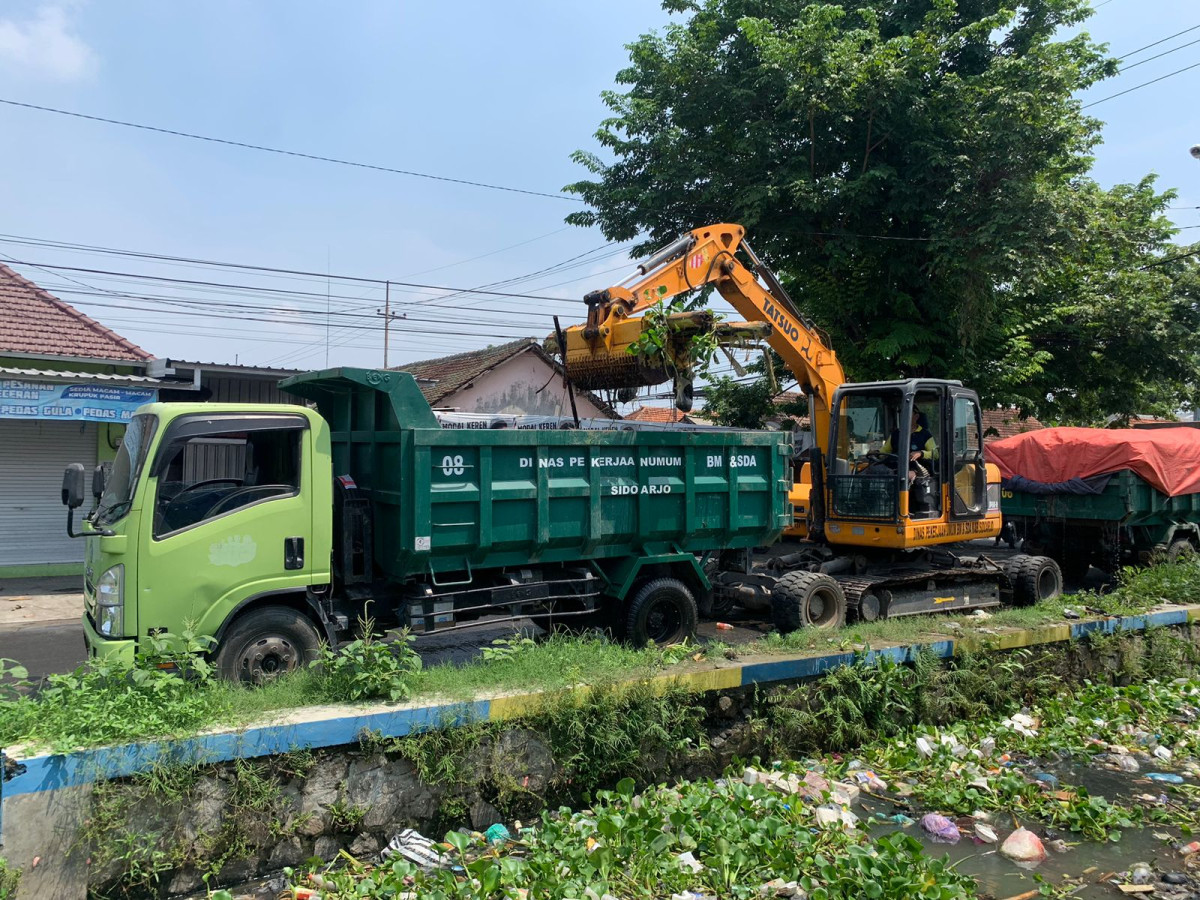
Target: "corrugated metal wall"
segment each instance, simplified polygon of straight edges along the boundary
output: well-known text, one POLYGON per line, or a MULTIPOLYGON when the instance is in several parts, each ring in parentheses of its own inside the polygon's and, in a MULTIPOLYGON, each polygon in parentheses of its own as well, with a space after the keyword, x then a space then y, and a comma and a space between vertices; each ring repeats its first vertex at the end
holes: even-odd
POLYGON ((66 534, 66 509, 61 503, 61 489, 64 469, 69 463, 78 462, 84 465, 87 494, 82 513, 91 508, 91 472, 97 461, 97 425, 76 422, 9 420, 0 420, 0 565, 59 563, 82 563, 84 556, 84 539, 69 539, 66 534))
POLYGON ((203 374, 201 383, 212 390, 211 402, 238 403, 282 403, 299 404, 298 398, 279 390, 274 379, 264 378, 252 378, 203 374))

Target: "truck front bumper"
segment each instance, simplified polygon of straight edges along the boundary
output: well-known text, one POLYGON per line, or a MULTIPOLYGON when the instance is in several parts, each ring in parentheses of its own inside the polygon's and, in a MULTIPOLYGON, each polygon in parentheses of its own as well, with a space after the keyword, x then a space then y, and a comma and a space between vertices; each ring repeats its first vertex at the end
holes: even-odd
POLYGON ((89 659, 96 659, 100 658, 132 664, 135 657, 137 643, 135 639, 112 639, 102 636, 97 632, 86 614, 82 617, 86 647, 89 659))

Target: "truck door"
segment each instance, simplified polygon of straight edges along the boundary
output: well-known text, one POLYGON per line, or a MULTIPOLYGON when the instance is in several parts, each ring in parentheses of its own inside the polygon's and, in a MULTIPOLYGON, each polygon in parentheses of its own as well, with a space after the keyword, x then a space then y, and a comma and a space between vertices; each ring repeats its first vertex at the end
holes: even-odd
POLYGON ((220 620, 241 601, 254 595, 308 585, 312 570, 309 554, 312 527, 310 430, 304 415, 273 414, 184 416, 172 422, 163 438, 152 470, 153 508, 139 552, 138 634, 161 628, 176 633, 189 621, 220 620))
POLYGON ((979 401, 973 392, 952 388, 950 392, 951 416, 951 451, 948 455, 951 502, 951 518, 956 519, 977 519, 986 515, 986 472, 982 449, 982 428, 979 401))

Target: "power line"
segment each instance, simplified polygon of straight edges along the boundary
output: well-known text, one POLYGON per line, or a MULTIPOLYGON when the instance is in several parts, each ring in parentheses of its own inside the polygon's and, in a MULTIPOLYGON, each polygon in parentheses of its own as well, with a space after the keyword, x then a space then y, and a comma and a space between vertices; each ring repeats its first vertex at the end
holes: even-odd
POLYGON ((1133 68, 1168 55, 1196 44, 1200 42, 1200 38, 1187 43, 1131 64, 1127 66, 1122 66, 1119 72, 1123 73, 1133 68))
POLYGON ((480 182, 354 161, 228 139, 92 115, 8 99, 0 98, 0 103, 15 107, 34 110, 91 121, 252 150, 370 170, 494 190, 582 203, 582 198, 480 182))
MULTIPOLYGON (((167 283, 193 286, 245 288, 249 286, 190 279, 183 279, 161 276, 37 262, 25 260, 12 260, 15 264, 87 274, 130 277, 167 283)), ((509 292, 502 292, 471 288, 457 288, 409 282, 391 282, 400 286, 532 300, 577 303, 575 299, 509 292)), ((307 292, 265 287, 254 288, 250 289, 271 293, 313 296, 324 300, 326 294, 318 292, 307 292)), ((387 282, 383 279, 367 279, 348 276, 329 276, 333 278, 344 278, 357 281, 370 281, 382 285, 387 282)), ((238 266, 238 268, 256 269, 261 267, 238 266)))
POLYGON ((1138 90, 1200 66, 1200 62, 1198 62, 1162 76, 1100 99, 1084 105, 1080 109, 1085 109, 1138 90))
POLYGON ((1131 56, 1187 33, 1200 29, 1200 25, 1196 25, 1183 30, 1131 51, 1118 58, 1119 61, 1123 61, 1131 56))

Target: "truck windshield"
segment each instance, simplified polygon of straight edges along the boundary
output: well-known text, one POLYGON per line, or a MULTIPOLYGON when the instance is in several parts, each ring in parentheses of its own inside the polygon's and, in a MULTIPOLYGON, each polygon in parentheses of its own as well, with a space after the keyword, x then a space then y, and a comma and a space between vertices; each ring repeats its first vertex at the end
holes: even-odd
POLYGON ((135 491, 149 445, 154 435, 157 424, 156 415, 135 415, 130 421, 115 459, 94 519, 97 524, 108 524, 116 521, 127 513, 135 491))

